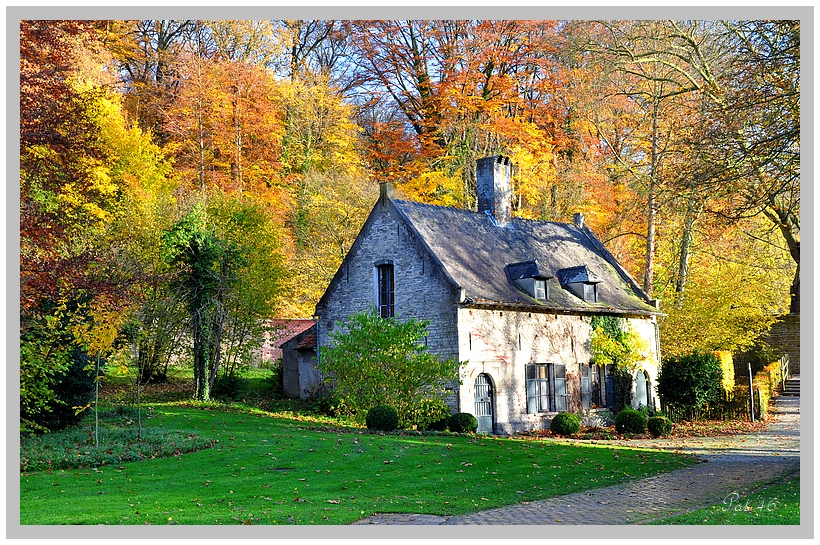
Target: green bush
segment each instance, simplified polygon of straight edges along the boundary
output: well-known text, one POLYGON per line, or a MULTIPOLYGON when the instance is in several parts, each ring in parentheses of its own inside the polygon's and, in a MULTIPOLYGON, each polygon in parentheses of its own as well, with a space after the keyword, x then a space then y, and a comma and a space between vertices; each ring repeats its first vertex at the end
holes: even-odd
MULTIPOLYGON (((415 428, 420 431, 426 431, 434 429, 430 427, 435 423, 440 426, 440 422, 444 419, 446 429, 446 420, 449 415, 449 408, 440 397, 426 397, 420 399, 413 404, 408 412, 402 422, 402 428, 409 429, 415 428)), ((443 429, 438 429, 434 431, 443 431, 443 429)))
POLYGON ((86 414, 86 411, 79 411, 73 407, 86 407, 94 398, 95 383, 94 376, 94 366, 84 351, 75 348, 69 353, 70 362, 65 372, 55 377, 55 383, 53 390, 56 399, 52 400, 48 405, 49 409, 37 415, 32 415, 31 420, 51 431, 58 431, 79 424, 86 414))
POLYGON ((395 409, 386 405, 380 405, 370 409, 367 414, 366 419, 366 425, 369 430, 378 431, 395 431, 398 427, 398 415, 395 409))
POLYGON ((235 401, 241 398, 242 392, 242 379, 235 373, 221 374, 216 377, 212 391, 210 393, 210 398, 226 401, 235 401))
POLYGON ((448 431, 449 427, 449 415, 436 421, 430 423, 426 430, 422 431, 448 431))
POLYGON ((338 397, 330 393, 326 393, 318 398, 315 403, 316 409, 322 414, 329 417, 336 418, 346 413, 346 405, 344 399, 338 397))
POLYGON ((282 360, 278 359, 269 363, 264 367, 270 370, 272 373, 265 378, 265 387, 272 395, 283 395, 284 391, 283 386, 283 375, 282 360))
POLYGON ((672 430, 672 423, 668 418, 661 416, 653 416, 647 420, 647 427, 650 433, 654 437, 662 437, 670 434, 672 430))
POLYGON ((620 433, 644 434, 647 424, 647 419, 645 415, 634 409, 630 408, 626 408, 617 414, 615 421, 616 430, 620 433))
POLYGON ((580 431, 581 426, 579 417, 577 415, 567 412, 561 412, 554 417, 550 423, 550 431, 555 434, 566 436, 572 435, 580 431))
POLYGON ((474 415, 467 413, 456 413, 449 418, 449 428, 451 432, 462 433, 473 433, 477 430, 478 422, 474 415))
POLYGON ((657 391, 662 403, 669 407, 677 409, 700 409, 707 403, 717 400, 721 396, 723 378, 720 360, 712 353, 695 352, 687 355, 665 359, 661 367, 657 385, 657 391))

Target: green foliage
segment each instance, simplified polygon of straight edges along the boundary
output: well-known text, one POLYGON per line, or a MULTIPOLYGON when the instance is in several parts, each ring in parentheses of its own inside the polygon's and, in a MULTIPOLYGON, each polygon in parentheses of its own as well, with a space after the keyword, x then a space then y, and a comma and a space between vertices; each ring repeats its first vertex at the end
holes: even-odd
POLYGON ((406 421, 400 422, 403 429, 416 429, 420 431, 426 431, 430 430, 439 431, 445 431, 447 424, 447 420, 450 412, 448 407, 440 397, 424 397, 415 401, 408 413, 406 421))
POLYGON ((639 406, 637 410, 642 413, 642 414, 648 418, 655 416, 656 410, 656 408, 652 406, 642 405, 640 406, 639 406))
POLYGON ((315 400, 316 407, 321 414, 335 418, 341 416, 347 412, 347 407, 344 399, 337 397, 331 393, 326 393, 315 400))
POLYGON ((383 319, 372 309, 351 316, 346 324, 337 324, 341 328, 346 325, 346 332, 340 330, 331 333, 334 345, 323 349, 318 367, 337 395, 343 397, 354 418, 360 420, 364 412, 375 405, 390 405, 397 410, 401 422, 411 422, 410 414, 418 399, 444 393, 444 381, 457 380, 458 363, 453 360, 442 360, 429 352, 423 340, 427 333, 428 321, 409 320, 402 322, 394 318, 383 319))
POLYGON ((565 412, 560 412, 554 417, 550 423, 550 431, 553 433, 558 435, 569 436, 579 432, 581 427, 581 423, 579 417, 573 413, 565 412))
POLYGON ((634 380, 633 373, 626 369, 616 369, 614 374, 615 384, 615 405, 614 409, 616 413, 631 407, 633 395, 633 386, 634 380))
POLYGON ((667 418, 663 416, 651 416, 647 422, 647 429, 653 437, 661 437, 669 435, 671 433, 673 426, 671 421, 667 418))
POLYGON ((166 231, 163 240, 166 261, 174 268, 175 284, 186 302, 192 326, 195 398, 207 401, 217 371, 222 363, 226 363, 225 372, 229 374, 247 357, 253 345, 261 342, 266 320, 273 316, 279 283, 283 273, 277 233, 264 209, 253 200, 214 196, 207 209, 199 202, 179 221, 166 231))
POLYGON ((270 372, 265 379, 266 389, 272 394, 276 396, 283 395, 283 373, 282 360, 281 358, 269 363, 267 367, 270 372))
POLYGON ((366 425, 369 430, 390 432, 396 430, 399 424, 399 420, 398 415, 395 409, 387 405, 380 405, 370 409, 367 413, 366 418, 366 425))
POLYGON ((214 385, 211 391, 211 397, 223 401, 234 401, 240 399, 243 390, 241 377, 236 373, 225 373, 217 376, 214 382, 214 385))
POLYGON ((718 399, 721 393, 723 380, 720 360, 712 353, 695 352, 684 356, 667 358, 662 364, 658 378, 657 391, 662 403, 670 407, 678 409, 699 409, 711 401, 718 399))
POLYGON ((590 347, 595 363, 601 366, 614 365, 617 370, 634 370, 639 362, 652 360, 647 343, 619 317, 605 315, 596 315, 591 320, 592 332, 590 338, 590 347))
POLYGON ((449 415, 435 421, 431 422, 428 426, 426 431, 437 432, 444 432, 449 430, 449 415))
POLYGON ((153 458, 169 457, 196 451, 213 446, 215 441, 192 432, 151 428, 143 428, 139 434, 136 427, 102 427, 99 434, 100 445, 95 447, 94 430, 91 425, 81 428, 75 428, 57 433, 50 433, 41 436, 21 439, 20 464, 20 471, 45 471, 107 466, 153 458))
POLYGON ((478 422, 475 416, 469 413, 465 413, 457 413, 449 417, 449 428, 451 432, 460 433, 475 433, 478 426, 478 422))
POLYGON ((615 421, 616 430, 620 433, 642 434, 646 431, 647 423, 647 419, 645 415, 635 409, 625 408, 617 414, 615 421))

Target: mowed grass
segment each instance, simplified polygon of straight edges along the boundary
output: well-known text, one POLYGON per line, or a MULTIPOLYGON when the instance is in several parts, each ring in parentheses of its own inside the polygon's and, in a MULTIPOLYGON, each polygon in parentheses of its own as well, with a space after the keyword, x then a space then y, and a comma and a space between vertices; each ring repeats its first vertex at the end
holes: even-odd
POLYGON ((732 493, 726 496, 721 503, 702 509, 652 522, 657 525, 800 525, 800 495, 799 474, 784 481, 752 493, 732 493))
POLYGON ((676 469, 695 462, 690 458, 670 453, 481 436, 378 435, 359 430, 311 430, 312 423, 256 412, 242 412, 168 404, 153 404, 152 418, 143 425, 170 430, 188 431, 218 441, 212 448, 176 456, 88 468, 20 474, 20 524, 27 525, 84 524, 347 524, 377 512, 453 515, 603 487, 676 469))

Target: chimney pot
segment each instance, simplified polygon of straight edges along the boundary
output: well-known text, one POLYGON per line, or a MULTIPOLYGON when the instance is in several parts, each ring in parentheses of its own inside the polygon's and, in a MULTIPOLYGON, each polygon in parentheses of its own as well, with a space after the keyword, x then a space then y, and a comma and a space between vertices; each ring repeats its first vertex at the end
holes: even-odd
POLYGON ((574 216, 574 222, 575 226, 579 228, 583 228, 585 224, 585 218, 583 213, 575 213, 574 216))
POLYGON ((487 157, 477 160, 476 165, 476 175, 478 206, 478 210, 489 214, 498 226, 506 226, 511 221, 511 182, 512 164, 508 157, 499 155, 487 157))

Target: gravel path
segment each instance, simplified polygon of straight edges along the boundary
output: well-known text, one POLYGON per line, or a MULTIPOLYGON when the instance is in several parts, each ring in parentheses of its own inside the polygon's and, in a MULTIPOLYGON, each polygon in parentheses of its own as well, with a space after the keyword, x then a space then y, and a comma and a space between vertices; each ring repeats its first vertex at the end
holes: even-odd
POLYGON ((539 501, 530 502, 454 517, 413 514, 380 514, 360 520, 353 524, 405 525, 583 525, 638 524, 659 518, 721 503, 733 492, 744 492, 752 488, 800 472, 800 398, 782 396, 775 399, 770 423, 765 430, 753 434, 714 438, 609 441, 608 444, 671 450, 697 455, 704 462, 694 466, 630 483, 539 501))

